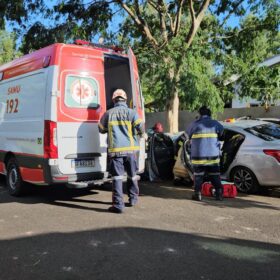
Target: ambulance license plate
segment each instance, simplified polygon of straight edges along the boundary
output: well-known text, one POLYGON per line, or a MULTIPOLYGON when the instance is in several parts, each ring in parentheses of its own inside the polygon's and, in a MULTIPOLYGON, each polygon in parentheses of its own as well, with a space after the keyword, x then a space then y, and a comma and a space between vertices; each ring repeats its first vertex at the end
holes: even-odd
POLYGON ((91 167, 94 167, 95 165, 95 160, 93 159, 89 160, 72 160, 71 164, 73 168, 91 167))

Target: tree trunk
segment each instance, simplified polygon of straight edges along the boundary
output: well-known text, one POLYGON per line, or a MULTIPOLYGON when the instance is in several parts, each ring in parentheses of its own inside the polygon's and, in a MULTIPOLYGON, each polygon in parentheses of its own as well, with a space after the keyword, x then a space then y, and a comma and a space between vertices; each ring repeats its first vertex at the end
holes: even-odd
MULTIPOLYGON (((178 83, 180 78, 181 66, 182 65, 178 65, 177 64, 176 69, 170 68, 169 71, 169 81, 172 86, 171 87, 170 97, 168 99, 167 97, 166 106, 167 112, 168 132, 171 133, 176 133, 178 132, 179 110, 179 94, 178 83)), ((169 58, 164 58, 166 64, 167 62, 167 65, 171 65, 173 64, 169 63, 169 58)))
POLYGON ((179 112, 179 100, 178 91, 175 85, 174 91, 172 97, 168 100, 167 109, 167 119, 170 133, 174 133, 178 132, 178 128, 179 112))

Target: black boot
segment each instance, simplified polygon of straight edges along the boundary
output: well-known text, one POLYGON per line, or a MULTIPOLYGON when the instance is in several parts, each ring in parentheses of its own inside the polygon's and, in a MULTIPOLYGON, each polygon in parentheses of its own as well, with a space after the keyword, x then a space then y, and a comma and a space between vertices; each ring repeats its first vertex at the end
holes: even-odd
POLYGON ((222 201, 223 199, 223 189, 218 189, 217 191, 216 189, 215 195, 215 199, 218 201, 222 201))
POLYGON ((112 213, 121 214, 123 213, 123 210, 120 209, 113 206, 112 206, 108 208, 108 211, 112 213))
POLYGON ((195 192, 192 196, 192 200, 201 201, 202 199, 201 192, 195 192))

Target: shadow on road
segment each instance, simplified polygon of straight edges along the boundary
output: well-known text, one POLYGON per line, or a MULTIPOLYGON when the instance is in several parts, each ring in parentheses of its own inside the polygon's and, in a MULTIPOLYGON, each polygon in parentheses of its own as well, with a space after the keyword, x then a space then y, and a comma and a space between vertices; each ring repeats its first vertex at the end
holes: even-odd
MULTIPOLYGON (((107 209, 103 209, 91 206, 81 205, 84 203, 89 203, 93 205, 100 204, 111 205, 111 201, 103 201, 95 200, 94 197, 99 192, 89 189, 72 189, 68 188, 64 185, 44 186, 37 186, 29 184, 26 184, 26 193, 20 197, 16 197, 10 196, 5 190, 0 197, 0 203, 5 203, 14 202, 28 204, 44 203, 52 205, 73 208, 84 210, 90 210, 98 212, 107 212, 107 209), (93 196, 93 199, 88 199, 89 194, 93 196), (83 197, 87 196, 87 198, 83 197)), ((2 186, 6 184, 2 176, 0 179, 0 185, 2 186)))
MULTIPOLYGON (((64 185, 40 186, 28 185, 28 191, 23 197, 13 197, 9 195, 4 191, 0 197, 0 203, 18 202, 19 203, 29 204, 44 203, 64 207, 75 208, 83 210, 90 210, 98 212, 105 212, 108 210, 99 208, 93 206, 100 204, 111 205, 111 194, 107 201, 100 201, 93 198, 101 191, 106 191, 111 192, 111 184, 105 184, 107 185, 97 186, 92 189, 69 189, 64 185), (85 203, 90 204, 88 207, 85 203)), ((148 196, 166 199, 190 200, 193 192, 191 187, 181 186, 173 186, 171 181, 154 182, 140 181, 140 196, 148 196)), ((217 202, 212 198, 204 197, 202 202, 192 202, 195 203, 199 203, 202 205, 208 205, 221 208, 228 207, 243 209, 255 207, 260 208, 276 210, 280 210, 280 208, 267 202, 253 200, 254 196, 239 194, 237 198, 231 199, 225 199, 221 202, 217 202)), ((0 185, 5 186, 4 177, 0 177, 0 185)))
POLYGON ((0 240, 1 255, 0 260, 1 279, 9 280, 14 279, 28 280, 37 279, 75 280, 82 279, 115 279, 169 279, 211 279, 220 280, 262 279, 278 280, 280 273, 280 245, 234 239, 219 239, 215 237, 206 237, 193 234, 185 234, 177 232, 125 227, 123 228, 110 228, 98 230, 67 233, 53 233, 6 240, 0 240))
MULTIPOLYGON (((165 182, 160 182, 153 183, 147 182, 141 182, 141 194, 145 196, 150 196, 163 198, 170 199, 187 199, 191 200, 192 195, 193 191, 191 187, 181 186, 173 186, 172 182, 165 182)), ((199 203, 203 205, 210 205, 216 207, 230 207, 234 208, 243 209, 254 207, 267 209, 280 210, 280 206, 278 207, 266 202, 257 201, 253 200, 254 196, 245 194, 239 193, 237 197, 233 199, 234 198, 225 198, 224 201, 216 201, 211 197, 203 197, 202 202, 193 202, 195 203, 199 203)), ((266 191, 266 196, 270 195, 266 191)))

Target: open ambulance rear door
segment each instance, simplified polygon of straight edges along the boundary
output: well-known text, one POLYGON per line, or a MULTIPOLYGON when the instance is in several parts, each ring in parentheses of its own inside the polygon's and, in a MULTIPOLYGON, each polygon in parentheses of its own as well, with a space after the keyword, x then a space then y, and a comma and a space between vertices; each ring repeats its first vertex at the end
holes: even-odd
MULTIPOLYGON (((144 99, 143 101, 143 99, 140 82, 137 64, 136 58, 131 48, 129 48, 128 53, 129 62, 130 66, 130 72, 132 87, 132 96, 133 94, 132 102, 133 100, 132 108, 136 110, 138 114, 139 118, 141 118, 144 124, 145 124, 144 99)), ((140 173, 144 172, 145 164, 145 139, 141 138, 139 142, 140 146, 140 150, 138 159, 138 163, 139 173, 140 173)))

